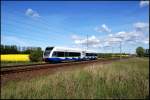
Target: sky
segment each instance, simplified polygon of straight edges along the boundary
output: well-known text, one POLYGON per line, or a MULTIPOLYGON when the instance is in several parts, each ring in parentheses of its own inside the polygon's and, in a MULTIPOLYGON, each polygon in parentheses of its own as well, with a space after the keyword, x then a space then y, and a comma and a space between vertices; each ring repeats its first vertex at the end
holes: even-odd
POLYGON ((149 48, 149 1, 2 1, 1 4, 1 44, 13 45, 22 46, 27 46, 40 47, 44 50, 48 46, 57 46, 75 48, 80 48, 84 50, 88 49, 89 50, 94 50, 98 52, 104 52, 106 53, 111 52, 115 53, 120 52, 120 46, 121 48, 121 52, 130 53, 135 53, 135 49, 139 46, 141 46, 146 49, 149 48))

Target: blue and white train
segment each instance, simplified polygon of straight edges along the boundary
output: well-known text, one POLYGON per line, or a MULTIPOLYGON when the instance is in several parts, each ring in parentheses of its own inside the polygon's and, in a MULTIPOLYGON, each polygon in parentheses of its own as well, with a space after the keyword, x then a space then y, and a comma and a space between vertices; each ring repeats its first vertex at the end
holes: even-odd
POLYGON ((43 54, 43 58, 45 62, 55 62, 70 61, 75 61, 88 60, 92 60, 97 59, 97 53, 92 51, 83 50, 71 48, 54 47, 46 47, 46 48, 43 54))

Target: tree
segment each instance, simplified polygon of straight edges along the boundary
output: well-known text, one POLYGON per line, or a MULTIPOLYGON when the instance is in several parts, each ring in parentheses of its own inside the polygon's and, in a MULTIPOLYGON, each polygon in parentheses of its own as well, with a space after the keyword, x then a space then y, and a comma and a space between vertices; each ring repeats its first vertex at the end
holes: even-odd
POLYGON ((24 54, 30 54, 34 51, 32 50, 28 49, 24 51, 21 52, 24 54))
POLYGON ((17 49, 17 46, 16 45, 12 45, 11 47, 10 45, 10 52, 8 53, 14 54, 18 54, 19 53, 17 49))
POLYGON ((31 52, 29 57, 32 62, 35 62, 42 61, 42 56, 43 52, 42 52, 41 48, 36 49, 38 50, 34 50, 31 52))
POLYGON ((1 48, 1 54, 4 54, 4 45, 1 44, 0 50, 1 48))
POLYGON ((5 54, 10 54, 11 50, 10 51, 10 46, 6 45, 5 44, 5 48, 4 46, 5 50, 4 48, 5 54))
POLYGON ((144 49, 142 47, 138 47, 136 50, 137 55, 140 57, 144 56, 144 49))

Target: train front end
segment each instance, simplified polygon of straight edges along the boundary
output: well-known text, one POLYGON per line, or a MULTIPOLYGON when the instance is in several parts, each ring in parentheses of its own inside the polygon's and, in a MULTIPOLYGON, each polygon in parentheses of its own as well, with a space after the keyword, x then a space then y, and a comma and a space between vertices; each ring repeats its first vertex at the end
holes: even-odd
POLYGON ((43 60, 46 62, 50 62, 50 60, 49 60, 51 56, 52 52, 52 50, 55 48, 53 47, 46 47, 46 48, 43 54, 43 60))

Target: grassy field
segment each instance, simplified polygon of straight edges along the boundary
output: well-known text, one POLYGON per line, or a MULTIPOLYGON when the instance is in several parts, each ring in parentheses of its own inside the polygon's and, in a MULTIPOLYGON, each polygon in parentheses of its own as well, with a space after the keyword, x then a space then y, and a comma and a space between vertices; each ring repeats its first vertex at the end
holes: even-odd
POLYGON ((121 62, 114 62, 110 64, 100 65, 88 65, 90 66, 84 68, 71 71, 68 71, 58 72, 52 75, 37 77, 39 78, 34 78, 30 80, 16 81, 11 81, 6 84, 2 87, 1 88, 1 98, 4 99, 15 99, 13 98, 19 99, 23 98, 28 99, 68 99, 72 98, 77 99, 96 99, 98 98, 103 99, 107 98, 108 99, 115 99, 119 98, 132 99, 141 98, 141 99, 145 98, 149 98, 149 62, 148 64, 149 59, 147 58, 132 58, 132 59, 121 62))

